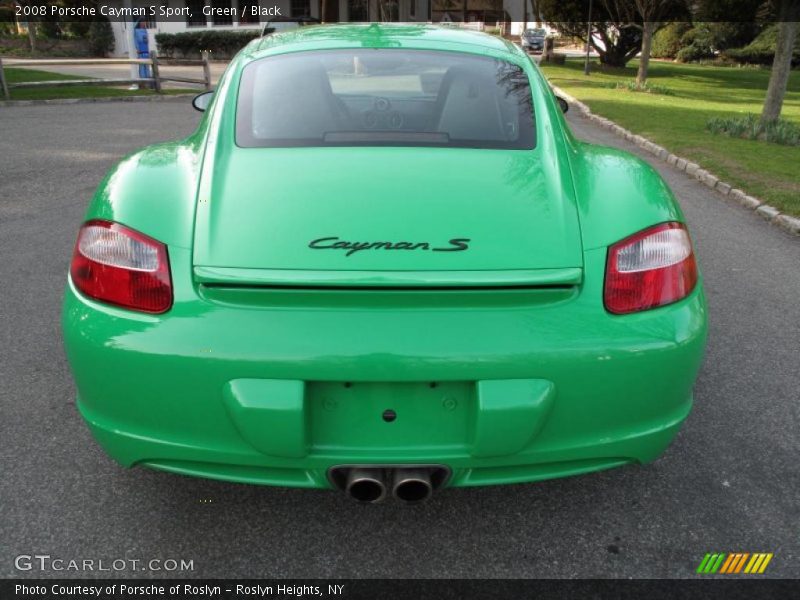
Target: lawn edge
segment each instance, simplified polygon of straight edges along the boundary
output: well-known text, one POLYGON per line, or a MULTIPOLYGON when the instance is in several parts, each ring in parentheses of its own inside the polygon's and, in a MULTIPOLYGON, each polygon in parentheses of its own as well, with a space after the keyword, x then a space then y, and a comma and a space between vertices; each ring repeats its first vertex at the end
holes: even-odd
POLYGON ((792 234, 800 235, 800 218, 780 212, 780 210, 722 180, 711 172, 695 162, 675 155, 665 148, 644 137, 624 128, 612 120, 594 113, 587 105, 557 86, 550 84, 555 93, 566 100, 580 111, 582 117, 589 119, 605 129, 609 130, 619 137, 631 142, 643 150, 685 174, 686 176, 704 184, 721 195, 729 198, 763 218, 772 224, 792 234))
POLYGON ((42 105, 60 105, 79 104, 103 102, 152 102, 180 100, 196 96, 197 93, 182 94, 127 96, 118 96, 87 98, 42 99, 34 100, 18 100, 0 101, 0 106, 8 107, 42 105))

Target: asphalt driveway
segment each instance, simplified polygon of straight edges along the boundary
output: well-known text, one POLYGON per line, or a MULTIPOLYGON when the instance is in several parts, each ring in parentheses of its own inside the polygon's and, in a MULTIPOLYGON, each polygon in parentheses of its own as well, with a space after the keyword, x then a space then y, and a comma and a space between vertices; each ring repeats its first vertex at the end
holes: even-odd
MULTIPOLYGON (((59 323, 60 301, 75 234, 91 193, 107 169, 123 155, 144 144, 188 135, 199 118, 184 99, 151 103, 110 103, 0 108, 0 432, 2 464, 0 490, 0 577, 77 575, 81 573, 15 570, 17 555, 45 554, 64 559, 193 559, 194 571, 177 575, 287 577, 690 577, 706 552, 775 552, 767 575, 800 578, 800 242, 661 163, 656 164, 680 199, 696 242, 710 307, 710 340, 705 364, 696 386, 696 407, 674 445, 654 464, 535 484, 445 491, 423 506, 407 507, 391 502, 375 506, 357 506, 335 492, 277 489, 223 483, 117 466, 96 446, 74 408, 75 393, 62 350, 59 323)), ((580 137, 633 150, 632 146, 575 116, 572 125, 580 137)), ((144 570, 138 576, 162 576, 166 573, 144 570)))

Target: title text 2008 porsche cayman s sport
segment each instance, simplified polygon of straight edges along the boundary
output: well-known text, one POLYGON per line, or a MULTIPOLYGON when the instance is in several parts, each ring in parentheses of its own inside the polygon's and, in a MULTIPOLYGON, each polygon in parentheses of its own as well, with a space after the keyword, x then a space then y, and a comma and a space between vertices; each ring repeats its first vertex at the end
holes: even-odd
POLYGON ((438 488, 532 481, 651 461, 665 449, 688 414, 706 336, 706 308, 694 254, 681 211, 663 180, 646 164, 624 152, 580 143, 570 134, 554 94, 535 65, 514 45, 489 35, 423 26, 314 26, 253 41, 231 62, 213 95, 195 99, 206 111, 196 132, 185 140, 148 147, 123 160, 100 185, 81 228, 73 256, 63 312, 64 341, 77 384, 79 409, 99 443, 120 463, 226 480, 284 486, 340 488, 362 502, 378 501, 391 494, 406 502, 422 501, 438 488))

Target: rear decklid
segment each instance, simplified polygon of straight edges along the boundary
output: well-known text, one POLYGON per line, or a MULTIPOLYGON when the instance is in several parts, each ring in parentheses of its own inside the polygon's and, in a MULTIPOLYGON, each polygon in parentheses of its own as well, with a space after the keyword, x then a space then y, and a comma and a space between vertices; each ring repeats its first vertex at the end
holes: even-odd
POLYGON ((582 251, 578 218, 568 174, 563 173, 557 160, 536 151, 380 147, 236 148, 217 154, 200 192, 194 243, 194 270, 196 279, 205 282, 274 285, 457 285, 561 285, 578 283, 581 277, 582 251))

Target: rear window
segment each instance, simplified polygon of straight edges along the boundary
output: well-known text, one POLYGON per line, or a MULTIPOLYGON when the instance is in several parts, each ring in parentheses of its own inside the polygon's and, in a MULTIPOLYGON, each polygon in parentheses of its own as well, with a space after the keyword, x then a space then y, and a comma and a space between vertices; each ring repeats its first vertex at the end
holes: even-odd
POLYGON ((351 146, 428 146, 503 149, 530 149, 534 147, 535 137, 530 85, 526 73, 518 66, 502 60, 468 54, 423 51, 359 49, 286 54, 258 60, 245 67, 241 79, 236 120, 236 141, 240 147, 351 146))

